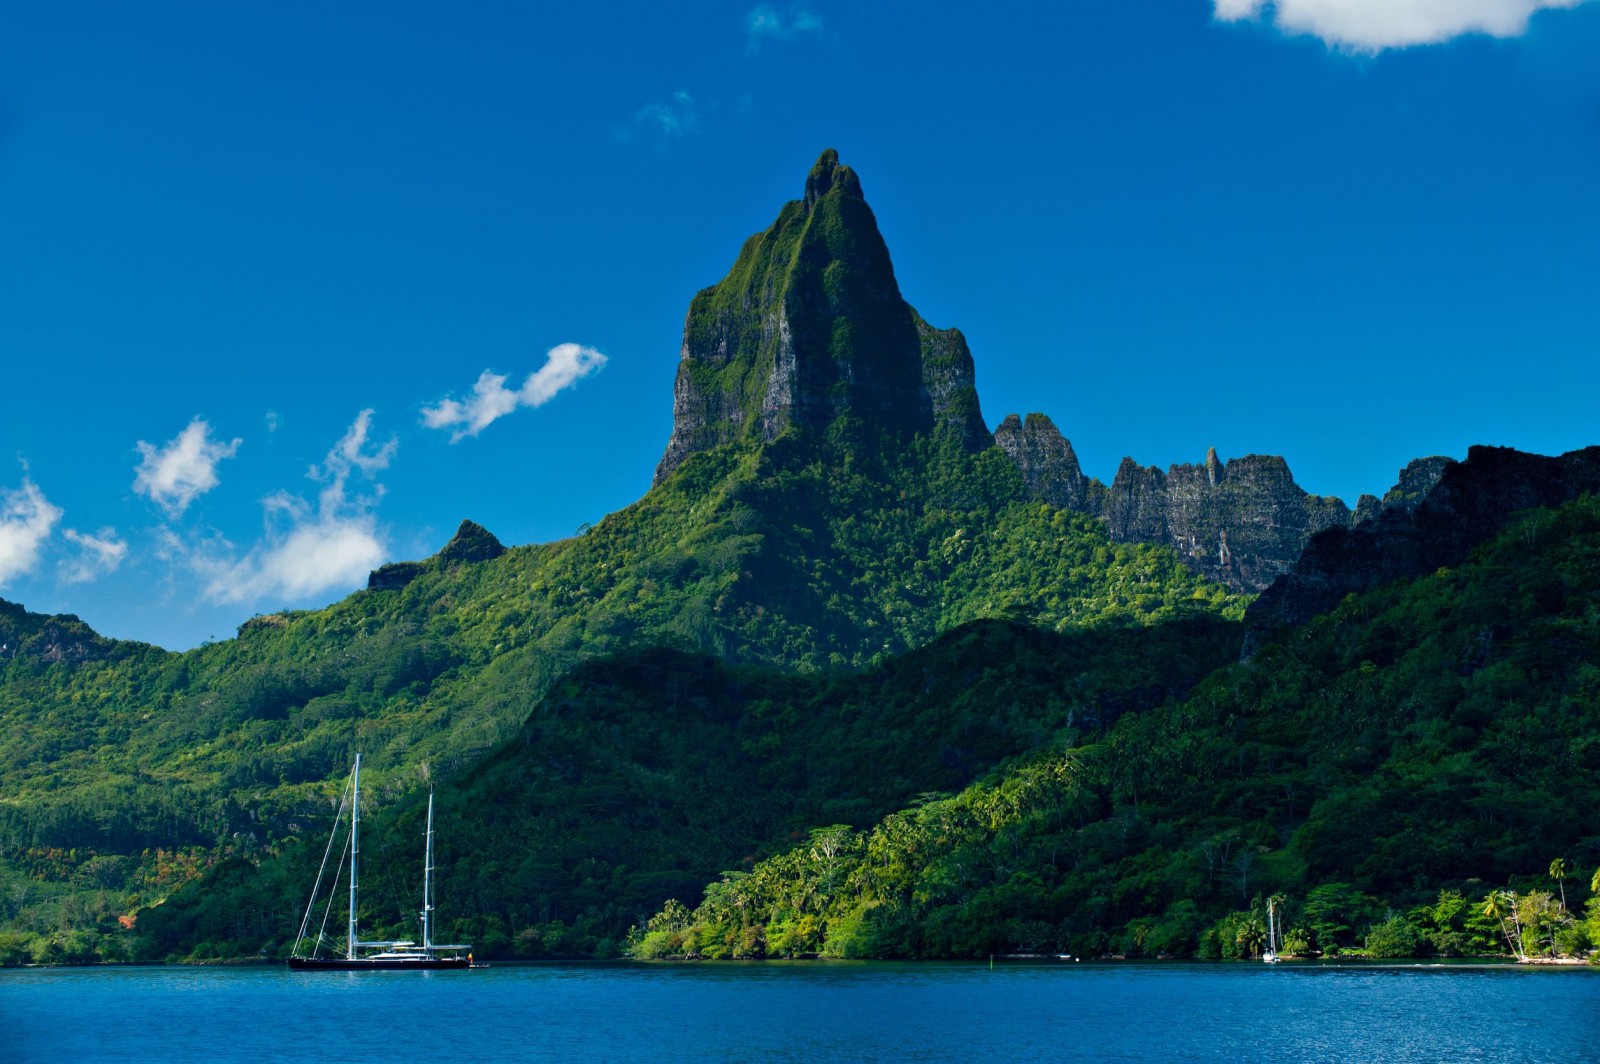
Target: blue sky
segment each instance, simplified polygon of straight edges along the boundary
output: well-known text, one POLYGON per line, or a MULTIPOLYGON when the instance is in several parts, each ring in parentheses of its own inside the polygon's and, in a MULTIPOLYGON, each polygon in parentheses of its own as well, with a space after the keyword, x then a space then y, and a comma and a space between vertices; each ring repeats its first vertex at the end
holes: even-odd
POLYGON ((179 648, 228 635, 251 614, 336 601, 381 561, 430 555, 468 517, 514 544, 557 539, 642 495, 666 441, 682 317, 692 293, 724 275, 745 236, 766 227, 828 145, 857 169, 893 253, 903 293, 930 322, 967 333, 987 419, 1041 409, 1070 437, 1090 474, 1109 480, 1123 454, 1154 465, 1257 452, 1283 454, 1306 489, 1345 498, 1386 489, 1405 460, 1489 442, 1549 453, 1597 443, 1595 370, 1600 340, 1600 4, 1533 0, 1137 0, 1098 4, 847 4, 550 5, 412 2, 58 3, 14 6, 0 21, 0 595, 41 612, 75 612, 103 632, 179 648))

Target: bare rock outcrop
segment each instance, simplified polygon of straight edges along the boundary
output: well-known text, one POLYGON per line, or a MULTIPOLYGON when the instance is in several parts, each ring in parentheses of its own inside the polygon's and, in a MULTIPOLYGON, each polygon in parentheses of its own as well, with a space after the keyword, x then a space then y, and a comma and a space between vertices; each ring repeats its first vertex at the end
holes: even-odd
POLYGON ((995 442, 1014 460, 1034 498, 1104 520, 1114 540, 1171 545, 1192 570, 1242 591, 1260 591, 1290 568, 1312 534, 1326 527, 1351 523, 1351 512, 1340 500, 1308 494, 1295 483, 1286 462, 1277 456, 1248 455, 1223 463, 1212 448, 1203 464, 1175 464, 1163 470, 1124 458, 1109 488, 1084 474, 1073 448, 1048 417, 1034 412, 1023 419, 1010 414, 995 433, 995 442))

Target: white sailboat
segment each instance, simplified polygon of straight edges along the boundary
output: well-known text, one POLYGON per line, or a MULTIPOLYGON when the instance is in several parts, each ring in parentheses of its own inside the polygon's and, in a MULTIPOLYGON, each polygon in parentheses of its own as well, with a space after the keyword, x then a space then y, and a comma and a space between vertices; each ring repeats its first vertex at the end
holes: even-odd
POLYGON ((411 940, 360 941, 357 921, 360 803, 360 754, 356 755, 349 787, 350 826, 346 851, 350 864, 347 927, 343 956, 319 956, 320 947, 327 940, 324 931, 338 886, 338 871, 317 933, 311 941, 309 956, 301 956, 329 857, 341 826, 337 817, 288 965, 292 970, 309 971, 468 969, 475 966, 469 944, 437 944, 432 942, 433 807, 433 794, 430 789, 425 845, 420 944, 411 940))
POLYGON ((1275 897, 1268 897, 1268 939, 1267 948, 1263 955, 1262 960, 1266 963, 1271 964, 1278 963, 1280 959, 1277 949, 1275 922, 1275 897))

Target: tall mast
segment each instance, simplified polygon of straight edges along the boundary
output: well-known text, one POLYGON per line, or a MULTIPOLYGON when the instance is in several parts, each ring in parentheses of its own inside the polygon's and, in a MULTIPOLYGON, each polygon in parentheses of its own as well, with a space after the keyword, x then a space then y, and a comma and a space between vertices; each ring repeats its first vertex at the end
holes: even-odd
POLYGON ((423 903, 421 913, 422 943, 425 953, 432 954, 430 919, 432 909, 431 896, 431 874, 433 870, 433 792, 430 788, 427 818, 425 849, 423 903))
POLYGON ((347 938, 347 959, 354 960, 357 954, 357 872, 359 849, 359 779, 361 754, 356 753, 352 782, 351 870, 349 893, 349 908, 347 938))

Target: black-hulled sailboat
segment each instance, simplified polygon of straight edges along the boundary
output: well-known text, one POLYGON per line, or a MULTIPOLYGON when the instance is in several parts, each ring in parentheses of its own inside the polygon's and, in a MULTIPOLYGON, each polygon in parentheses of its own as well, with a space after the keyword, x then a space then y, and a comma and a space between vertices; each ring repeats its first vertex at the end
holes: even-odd
POLYGON ((432 943, 433 795, 430 789, 425 846, 420 944, 413 941, 360 941, 357 920, 360 803, 360 757, 357 753, 347 792, 350 821, 346 850, 350 865, 347 931, 343 956, 319 956, 321 947, 327 940, 324 930, 338 890, 338 870, 319 927, 309 947, 309 955, 300 955, 308 939, 310 923, 333 844, 340 833, 341 819, 337 816, 289 964, 290 969, 307 971, 396 970, 436 970, 475 968, 470 945, 432 943))

